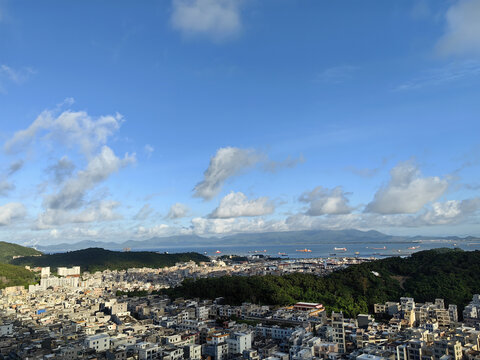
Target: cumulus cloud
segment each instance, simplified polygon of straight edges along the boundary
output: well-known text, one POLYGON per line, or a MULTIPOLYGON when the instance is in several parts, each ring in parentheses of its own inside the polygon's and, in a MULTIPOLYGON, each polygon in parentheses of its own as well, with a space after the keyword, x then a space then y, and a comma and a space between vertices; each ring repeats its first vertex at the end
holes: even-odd
POLYGON ((441 225, 460 222, 472 215, 480 209, 480 198, 477 198, 461 200, 451 200, 444 202, 437 202, 432 204, 431 209, 420 215, 418 219, 422 223, 429 225, 441 225))
POLYGON ((437 177, 422 177, 418 168, 412 161, 407 161, 399 164, 390 171, 391 178, 388 184, 377 191, 373 201, 368 204, 364 211, 381 214, 390 214, 415 213, 422 209, 425 205, 439 198, 448 189, 448 181, 437 177))
POLYGON ((164 236, 169 234, 171 229, 169 225, 165 224, 158 224, 148 228, 142 226, 138 227, 137 232, 137 236, 143 237, 164 236))
POLYGON ((212 39, 216 41, 222 41, 233 37, 239 33, 242 27, 241 16, 241 0, 173 0, 173 12, 171 18, 171 22, 174 29, 178 30, 183 34, 187 36, 204 36, 212 39))
POLYGON ((61 157, 55 164, 47 168, 47 172, 52 174, 53 178, 56 183, 61 183, 72 175, 75 168, 75 164, 66 156, 61 157))
POLYGON ((85 112, 81 111, 76 112, 68 110, 63 112, 57 116, 55 111, 47 110, 41 113, 28 128, 16 132, 11 139, 7 140, 4 145, 4 150, 8 153, 13 153, 21 151, 35 140, 38 135, 45 134, 44 139, 51 139, 63 144, 68 147, 79 145, 85 155, 90 156, 99 147, 105 144, 107 140, 114 132, 118 130, 123 120, 121 114, 101 116, 95 119, 90 116, 85 112))
POLYGON ((131 163, 135 162, 135 155, 126 154, 123 159, 117 157, 111 149, 107 146, 103 146, 99 154, 92 158, 85 169, 80 171, 73 177, 66 181, 58 193, 46 197, 44 203, 45 207, 51 209, 61 209, 66 210, 80 208, 84 203, 84 198, 87 191, 93 188, 98 184, 108 178, 111 174, 116 172, 121 168, 131 163))
POLYGON ((151 204, 145 204, 138 212, 134 217, 135 220, 145 220, 153 214, 154 210, 150 205, 151 204))
POLYGON ((4 226, 9 225, 15 221, 24 218, 26 214, 26 209, 24 205, 20 203, 7 203, 7 204, 0 206, 0 226, 4 226))
POLYGON ((37 220, 36 227, 38 229, 45 229, 66 224, 75 223, 86 223, 117 220, 123 217, 115 211, 119 207, 120 203, 115 201, 98 201, 87 206, 83 209, 78 211, 71 211, 63 209, 54 209, 50 208, 40 214, 37 220))
POLYGON ((202 198, 205 200, 210 200, 216 196, 221 190, 224 183, 227 179, 239 174, 240 172, 253 166, 261 160, 261 156, 253 150, 249 149, 243 149, 232 147, 225 147, 218 150, 214 157, 211 158, 210 163, 204 174, 204 179, 195 186, 194 191, 194 196, 202 198))
POLYGON ((348 193, 345 193, 340 186, 330 189, 325 188, 318 186, 310 192, 305 193, 298 199, 302 202, 309 204, 309 208, 306 213, 307 215, 314 216, 341 214, 348 214, 354 209, 349 206, 349 201, 347 197, 348 193))
POLYGON ((166 218, 171 219, 175 219, 182 218, 187 216, 189 212, 189 209, 187 205, 180 203, 176 203, 171 206, 171 207, 168 214, 167 214, 166 218))
POLYGON ((480 0, 459 0, 452 5, 446 12, 446 31, 437 44, 437 49, 441 55, 480 55, 480 0))
POLYGON ((231 192, 222 199, 219 205, 209 216, 209 218, 224 218, 249 217, 265 215, 273 213, 275 209, 274 204, 266 197, 261 197, 257 199, 250 200, 241 192, 231 192))
POLYGON ((216 234, 217 235, 222 234, 243 233, 285 231, 289 228, 285 225, 284 221, 266 220, 262 218, 238 218, 216 219, 202 218, 198 217, 192 219, 191 223, 192 223, 190 231, 198 235, 216 234))

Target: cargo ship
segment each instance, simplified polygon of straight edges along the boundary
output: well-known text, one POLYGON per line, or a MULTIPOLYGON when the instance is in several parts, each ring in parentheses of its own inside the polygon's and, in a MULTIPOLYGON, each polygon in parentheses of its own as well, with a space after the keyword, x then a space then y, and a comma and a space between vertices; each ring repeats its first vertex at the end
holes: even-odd
POLYGON ((348 249, 344 247, 342 248, 335 247, 334 250, 337 251, 342 251, 346 252, 347 250, 348 249))
POLYGON ((306 249, 295 250, 298 252, 312 252, 312 250, 308 249, 304 248, 306 249))

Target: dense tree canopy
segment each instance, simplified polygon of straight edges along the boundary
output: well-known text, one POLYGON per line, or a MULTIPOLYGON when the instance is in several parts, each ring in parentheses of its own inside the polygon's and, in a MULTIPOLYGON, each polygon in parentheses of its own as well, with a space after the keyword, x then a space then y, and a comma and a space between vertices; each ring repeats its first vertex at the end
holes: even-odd
POLYGON ((311 274, 300 273, 278 276, 273 275, 244 277, 240 276, 200 279, 196 281, 188 279, 179 287, 165 291, 169 296, 190 298, 196 297, 212 299, 223 296, 228 304, 240 304, 247 301, 260 304, 285 305, 301 301, 319 302, 324 304, 328 310, 344 311, 347 315, 351 316, 371 310, 374 303, 397 300, 402 296, 412 296, 418 301, 432 301, 436 298, 444 298, 447 304, 456 304, 461 308, 470 301, 473 294, 480 292, 480 251, 466 252, 459 250, 438 249, 415 253, 407 258, 394 257, 352 266, 321 278, 311 274))

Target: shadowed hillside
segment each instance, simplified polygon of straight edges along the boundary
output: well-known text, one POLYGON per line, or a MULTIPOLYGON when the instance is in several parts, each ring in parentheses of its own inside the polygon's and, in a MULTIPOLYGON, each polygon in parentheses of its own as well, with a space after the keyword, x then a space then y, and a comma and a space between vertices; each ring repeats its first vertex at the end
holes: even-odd
POLYGON ((90 248, 87 249, 69 252, 46 255, 39 257, 26 257, 13 260, 11 263, 17 265, 25 265, 45 267, 59 267, 76 265, 81 267, 82 271, 101 271, 106 269, 117 270, 139 267, 147 267, 156 268, 172 266, 179 262, 193 261, 197 262, 209 261, 209 257, 196 253, 159 254, 154 252, 122 252, 105 250, 100 248, 90 248))

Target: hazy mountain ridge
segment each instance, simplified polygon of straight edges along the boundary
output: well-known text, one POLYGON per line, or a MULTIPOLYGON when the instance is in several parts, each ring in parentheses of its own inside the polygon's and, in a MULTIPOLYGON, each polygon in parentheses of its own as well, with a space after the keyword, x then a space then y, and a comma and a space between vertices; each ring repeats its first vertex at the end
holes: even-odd
POLYGON ((480 240, 479 238, 470 236, 463 238, 455 236, 440 237, 430 236, 412 236, 414 237, 388 235, 374 230, 364 231, 353 229, 346 230, 315 230, 237 234, 220 237, 203 237, 196 235, 180 235, 164 237, 155 237, 145 240, 130 240, 123 242, 107 242, 87 240, 71 244, 63 243, 55 245, 40 245, 36 248, 45 252, 53 252, 79 250, 87 248, 96 247, 113 250, 120 250, 124 248, 129 248, 133 250, 158 249, 176 247, 212 246, 247 245, 257 245, 261 244, 276 245, 300 245, 352 243, 408 243, 419 240, 446 240, 465 241, 480 240))

